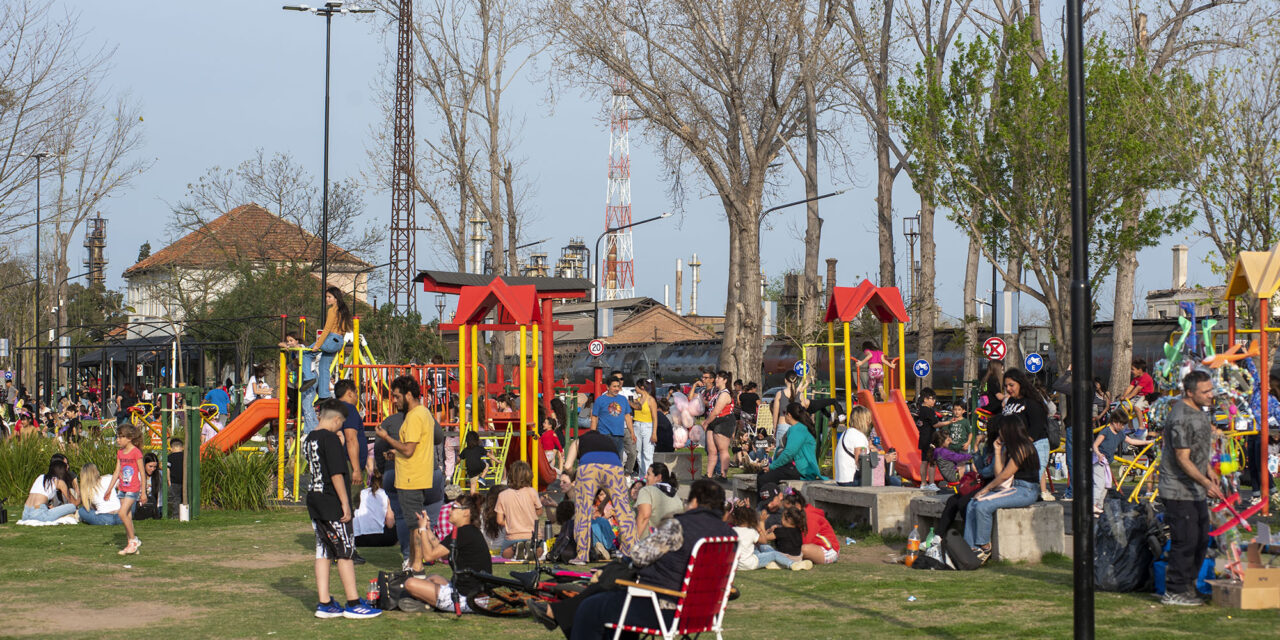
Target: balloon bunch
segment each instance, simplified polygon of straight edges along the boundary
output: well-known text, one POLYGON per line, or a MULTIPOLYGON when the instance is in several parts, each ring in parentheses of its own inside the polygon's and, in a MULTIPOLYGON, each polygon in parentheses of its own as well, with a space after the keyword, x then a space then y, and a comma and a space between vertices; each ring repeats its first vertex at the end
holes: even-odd
POLYGON ((695 418, 706 411, 700 396, 696 394, 691 398, 682 392, 676 391, 671 396, 672 405, 669 416, 673 426, 673 446, 677 449, 685 447, 688 442, 701 442, 701 436, 702 428, 695 424, 695 418))

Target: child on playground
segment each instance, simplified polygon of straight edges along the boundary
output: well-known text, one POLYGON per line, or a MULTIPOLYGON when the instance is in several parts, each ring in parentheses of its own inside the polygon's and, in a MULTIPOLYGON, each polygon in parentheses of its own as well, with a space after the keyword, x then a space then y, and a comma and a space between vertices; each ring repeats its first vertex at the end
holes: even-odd
POLYGON ((564 463, 564 449, 560 439, 556 432, 558 425, 555 415, 549 413, 543 417, 540 425, 542 430, 539 439, 539 445, 547 462, 558 475, 564 463))
POLYGON ((874 341, 868 340, 863 342, 862 347, 864 354, 858 361, 859 366, 867 367, 869 384, 876 398, 880 398, 883 385, 884 373, 884 354, 874 341))
POLYGON ((951 447, 953 440, 948 430, 936 430, 933 436, 933 445, 928 454, 930 463, 935 467, 942 476, 944 481, 949 484, 959 483, 961 466, 968 463, 973 459, 971 454, 955 452, 951 447))
POLYGON ((1093 461, 1094 491, 1093 500, 1095 517, 1101 515, 1107 490, 1113 486, 1113 480, 1111 466, 1121 443, 1144 447, 1152 441, 1126 436, 1125 429, 1131 419, 1125 410, 1117 409, 1108 414, 1107 423, 1099 432, 1092 445, 1094 456, 1093 461))
POLYGON ((324 619, 341 617, 355 619, 373 618, 382 612, 361 600, 357 592, 353 559, 356 549, 352 510, 348 494, 348 455, 338 435, 348 410, 342 401, 330 398, 321 401, 317 407, 317 428, 307 435, 302 449, 312 472, 306 500, 316 538, 315 571, 318 600, 315 616, 324 619), (335 602, 330 595, 330 559, 335 560, 346 599, 346 607, 335 602))
POLYGON ((127 545, 117 553, 123 555, 136 554, 142 542, 136 535, 133 519, 133 508, 145 491, 145 476, 142 470, 141 432, 132 424, 117 428, 117 467, 112 475, 114 479, 101 496, 103 501, 107 501, 114 488, 121 503, 118 514, 125 529, 127 545))
POLYGON ((490 467, 491 461, 496 462, 482 444, 478 432, 473 430, 468 432, 466 436, 466 445, 458 455, 464 465, 464 471, 471 494, 477 494, 483 483, 483 477, 490 467))
POLYGON ((766 545, 758 544, 765 536, 757 511, 748 505, 738 505, 730 512, 728 519, 738 537, 738 546, 737 561, 739 570, 752 570, 768 567, 772 562, 783 568, 788 568, 794 571, 811 569, 813 565, 809 560, 796 560, 766 545))

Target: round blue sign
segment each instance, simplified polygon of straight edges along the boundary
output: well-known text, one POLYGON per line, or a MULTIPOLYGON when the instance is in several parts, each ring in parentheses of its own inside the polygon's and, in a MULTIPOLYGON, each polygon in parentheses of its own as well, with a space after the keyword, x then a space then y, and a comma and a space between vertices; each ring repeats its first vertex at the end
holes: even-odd
POLYGON ((807 371, 806 365, 803 361, 799 361, 799 360, 794 363, 793 368, 793 372, 797 375, 802 377, 806 375, 807 371))
POLYGON ((6 381, 11 381, 13 378, 13 372, 11 371, 5 371, 4 376, 4 377, 6 381))
POLYGON ((913 363, 913 371, 916 376, 920 378, 926 377, 929 373, 931 369, 929 362, 924 359, 919 359, 913 363))
POLYGON ((1044 366, 1044 359, 1039 353, 1031 353, 1026 356, 1024 363, 1026 371, 1030 373, 1038 373, 1044 366))

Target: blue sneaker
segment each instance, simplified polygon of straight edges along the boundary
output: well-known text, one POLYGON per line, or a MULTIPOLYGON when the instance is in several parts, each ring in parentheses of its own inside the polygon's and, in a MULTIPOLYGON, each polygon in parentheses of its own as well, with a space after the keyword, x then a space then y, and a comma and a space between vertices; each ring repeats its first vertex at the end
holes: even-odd
POLYGON ((325 619, 344 617, 344 608, 331 599, 328 603, 321 603, 316 606, 315 617, 325 619))
POLYGON ((342 617, 352 619, 362 619, 373 618, 381 615, 382 611, 369 605, 364 599, 360 599, 359 604, 346 608, 341 612, 342 617))

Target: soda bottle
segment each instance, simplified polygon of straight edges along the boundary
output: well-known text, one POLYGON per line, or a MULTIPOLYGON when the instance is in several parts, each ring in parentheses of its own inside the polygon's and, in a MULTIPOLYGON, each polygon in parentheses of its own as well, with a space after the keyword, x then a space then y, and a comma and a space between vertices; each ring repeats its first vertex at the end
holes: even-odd
POLYGON ((365 600, 372 606, 375 606, 379 598, 379 590, 376 577, 375 579, 370 579, 370 587, 365 600))
POLYGON ((920 547, 921 539, 918 530, 918 525, 913 525, 913 530, 908 538, 907 553, 904 562, 907 567, 911 567, 918 556, 920 547))
POLYGON ((928 551, 931 547, 937 543, 937 537, 932 526, 922 542, 920 547, 922 551, 928 551))

